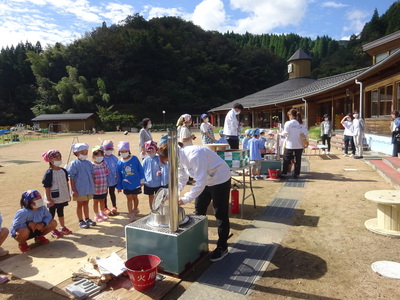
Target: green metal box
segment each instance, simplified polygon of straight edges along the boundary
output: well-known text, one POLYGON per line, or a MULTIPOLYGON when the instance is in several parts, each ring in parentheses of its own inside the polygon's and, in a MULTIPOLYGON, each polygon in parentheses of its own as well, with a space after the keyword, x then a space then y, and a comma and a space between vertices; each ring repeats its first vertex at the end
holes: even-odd
POLYGON ((208 252, 208 222, 206 216, 189 215, 189 220, 186 224, 180 225, 178 232, 172 232, 167 228, 154 227, 147 224, 147 216, 125 226, 126 245, 127 253, 127 259, 138 255, 147 254, 157 255, 162 261, 160 265, 166 272, 178 275, 183 272, 188 265, 195 262, 199 258, 203 252, 208 252))

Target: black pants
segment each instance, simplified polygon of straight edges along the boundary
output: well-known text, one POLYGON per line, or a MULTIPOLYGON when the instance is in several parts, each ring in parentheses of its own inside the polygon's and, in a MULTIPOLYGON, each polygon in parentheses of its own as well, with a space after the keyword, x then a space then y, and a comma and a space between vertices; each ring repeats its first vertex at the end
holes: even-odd
POLYGON ((327 151, 330 152, 331 146, 331 137, 328 136, 328 134, 323 134, 321 138, 322 138, 322 143, 324 146, 326 141, 327 143, 327 147, 328 145, 327 151))
POLYGON ((239 140, 238 136, 228 136, 227 134, 226 139, 227 141, 230 146, 230 149, 239 149, 239 140))
MULTIPOLYGON (((112 207, 117 207, 116 204, 116 197, 115 193, 116 185, 114 186, 109 186, 108 189, 108 193, 110 196, 112 204, 112 207)), ((105 199, 105 208, 108 208, 107 203, 107 196, 105 199)))
POLYGON ((282 174, 287 174, 288 168, 288 167, 291 163, 294 158, 295 160, 295 165, 294 174, 296 175, 300 175, 301 163, 301 158, 303 151, 303 149, 286 149, 283 158, 283 167, 282 174))
POLYGON ((400 149, 399 144, 395 143, 393 143, 393 146, 392 157, 398 157, 398 152, 400 152, 400 149))
POLYGON ((344 135, 345 152, 345 154, 349 154, 348 153, 349 142, 351 145, 351 150, 353 155, 355 155, 355 146, 353 138, 353 136, 350 136, 344 135))
POLYGON ((216 185, 212 186, 206 186, 202 193, 195 199, 195 215, 206 215, 209 204, 213 199, 214 214, 216 218, 218 229, 218 236, 217 247, 222 247, 220 248, 226 249, 228 244, 227 244, 230 228, 229 213, 229 209, 230 205, 229 203, 231 183, 231 178, 229 180, 221 184, 216 185))

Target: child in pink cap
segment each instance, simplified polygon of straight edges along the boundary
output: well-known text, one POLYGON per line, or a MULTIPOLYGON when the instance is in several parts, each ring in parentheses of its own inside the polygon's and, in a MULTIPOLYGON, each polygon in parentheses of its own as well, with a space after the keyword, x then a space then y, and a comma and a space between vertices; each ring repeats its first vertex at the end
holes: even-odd
POLYGON ((62 164, 62 158, 61 154, 58 150, 52 149, 42 154, 44 161, 49 163, 49 168, 45 173, 42 182, 46 193, 47 205, 54 220, 54 218, 57 211, 57 214, 60 226, 61 226, 59 230, 55 229, 51 232, 51 236, 58 239, 73 232, 65 226, 64 215, 64 207, 68 205, 71 200, 68 182, 69 181, 68 172, 63 168, 59 166, 62 164))
POLYGON ((121 158, 117 165, 117 174, 118 178, 117 185, 117 189, 118 193, 122 191, 126 195, 127 199, 128 216, 131 222, 135 221, 136 217, 139 212, 138 205, 139 204, 138 195, 142 193, 141 187, 143 186, 144 182, 144 173, 143 168, 138 158, 131 154, 129 142, 122 141, 118 143, 118 154, 121 158))
POLYGON ((152 209, 152 205, 154 198, 156 192, 160 189, 162 185, 161 180, 161 163, 158 155, 156 154, 158 149, 157 147, 157 143, 153 141, 148 141, 144 143, 146 155, 142 163, 143 168, 145 177, 144 186, 144 194, 149 196, 149 202, 150 210, 152 209))

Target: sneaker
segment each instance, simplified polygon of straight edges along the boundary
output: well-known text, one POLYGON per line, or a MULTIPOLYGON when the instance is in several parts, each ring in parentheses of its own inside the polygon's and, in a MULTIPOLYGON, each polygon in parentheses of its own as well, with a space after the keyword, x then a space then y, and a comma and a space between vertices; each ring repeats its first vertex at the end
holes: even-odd
POLYGON ((78 224, 80 228, 86 229, 90 227, 90 226, 86 221, 82 220, 81 219, 78 224))
POLYGON ((39 236, 35 237, 35 242, 41 244, 46 244, 50 242, 46 237, 42 236, 39 236))
POLYGON ((94 221, 97 222, 102 222, 103 220, 102 216, 100 214, 96 214, 94 218, 94 221))
POLYGON ((8 250, 4 250, 1 246, 0 249, 0 257, 7 255, 9 252, 8 250))
POLYGON ((354 159, 362 159, 364 157, 362 156, 355 156, 354 159))
POLYGON ((239 173, 235 171, 231 171, 230 174, 231 172, 231 176, 239 176, 239 173))
POLYGON ((279 177, 281 179, 286 179, 287 178, 287 174, 280 174, 279 177))
POLYGON ((29 245, 25 242, 26 243, 20 244, 18 246, 21 252, 24 252, 22 253, 29 251, 30 249, 29 245))
POLYGON ((100 216, 102 219, 102 221, 107 221, 109 219, 107 215, 103 214, 100 214, 100 216))
POLYGON ((105 208, 102 213, 107 216, 111 214, 109 213, 113 212, 107 208, 105 208))
POLYGON ((7 276, 3 275, 0 275, 0 284, 3 283, 7 282, 9 280, 7 276))
POLYGON ((354 157, 354 154, 352 154, 348 157, 354 157))
POLYGON ((132 214, 136 215, 135 216, 139 214, 140 212, 140 210, 138 209, 133 209, 132 214))
POLYGON ((128 214, 128 219, 129 217, 130 222, 134 222, 136 220, 136 216, 132 213, 133 214, 128 214))
POLYGON ((257 181, 258 180, 262 180, 263 178, 260 176, 256 176, 257 181))
POLYGON ((51 231, 51 236, 57 239, 62 238, 63 236, 63 234, 59 231, 57 229, 53 229, 55 230, 51 231))
POLYGON ((227 254, 228 256, 228 249, 226 248, 218 247, 211 253, 210 260, 212 262, 216 262, 222 260, 227 254))
POLYGON ((345 153, 343 156, 346 157, 349 155, 345 153))
POLYGON ((117 207, 112 207, 111 211, 113 214, 114 215, 118 215, 117 207))
POLYGON ((95 226, 96 224, 97 223, 93 221, 89 218, 88 218, 85 220, 88 225, 91 226, 95 226))
POLYGON ((60 232, 64 235, 68 235, 74 233, 66 227, 65 226, 60 228, 60 232))

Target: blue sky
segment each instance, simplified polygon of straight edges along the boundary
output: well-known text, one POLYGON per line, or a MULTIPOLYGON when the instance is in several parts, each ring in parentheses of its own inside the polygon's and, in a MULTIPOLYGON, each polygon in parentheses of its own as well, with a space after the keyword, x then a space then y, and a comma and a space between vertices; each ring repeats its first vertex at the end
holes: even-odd
POLYGON ((138 13, 146 19, 165 16, 178 16, 186 20, 190 21, 206 30, 214 30, 222 32, 231 31, 238 33, 250 32, 255 34, 270 33, 278 34, 287 33, 295 33, 301 36, 314 39, 318 36, 327 35, 336 40, 347 39, 353 34, 358 34, 366 22, 370 21, 375 7, 382 16, 394 1, 388 0, 347 0, 337 1, 315 0, 138 0, 118 0, 104 1, 82 0, 0 0, 0 48, 27 41, 34 43, 39 40, 43 47, 59 42, 66 44, 81 37, 85 33, 101 25, 104 20, 108 25, 117 24, 127 16, 138 13))

